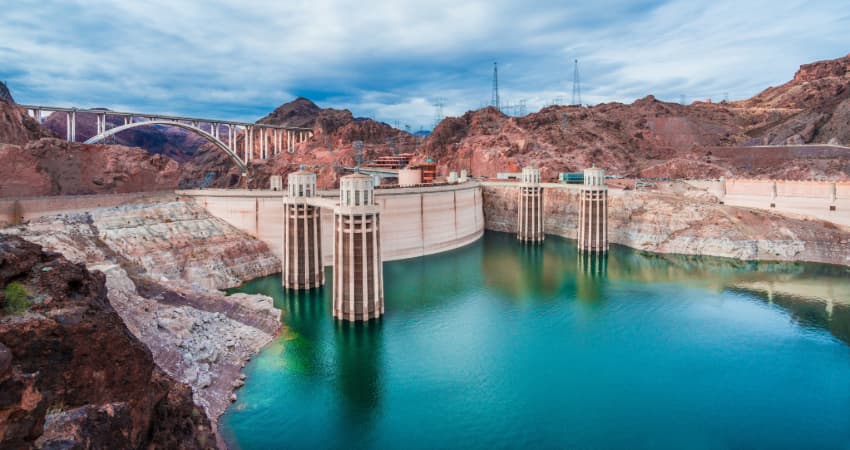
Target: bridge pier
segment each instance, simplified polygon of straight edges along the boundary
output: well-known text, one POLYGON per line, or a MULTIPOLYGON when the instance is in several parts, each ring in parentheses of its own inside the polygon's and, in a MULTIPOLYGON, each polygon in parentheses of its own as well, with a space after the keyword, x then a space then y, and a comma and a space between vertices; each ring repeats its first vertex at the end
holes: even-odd
POLYGON ((283 198, 284 208, 284 231, 282 281, 284 288, 299 290, 305 290, 323 286, 325 281, 321 247, 321 227, 320 208, 309 204, 308 199, 316 196, 316 174, 301 170, 288 175, 288 188, 287 195, 283 198))
POLYGON ((67 112, 66 119, 66 140, 70 142, 76 142, 76 110, 72 110, 67 112))
POLYGON ((604 169, 594 167, 584 170, 584 184, 580 190, 580 208, 579 215, 578 248, 580 253, 587 252, 593 252, 600 253, 608 251, 607 207, 607 187, 605 183, 604 169))
POLYGON ((380 243, 380 207, 374 203, 373 177, 357 173, 340 178, 340 201, 334 212, 334 261, 333 316, 338 319, 348 321, 366 321, 379 318, 384 314, 382 267, 380 243))
POLYGON ((531 167, 526 167, 522 169, 521 184, 519 188, 518 211, 518 239, 522 241, 531 242, 542 242, 544 238, 543 190, 540 186, 541 174, 541 170, 531 167))

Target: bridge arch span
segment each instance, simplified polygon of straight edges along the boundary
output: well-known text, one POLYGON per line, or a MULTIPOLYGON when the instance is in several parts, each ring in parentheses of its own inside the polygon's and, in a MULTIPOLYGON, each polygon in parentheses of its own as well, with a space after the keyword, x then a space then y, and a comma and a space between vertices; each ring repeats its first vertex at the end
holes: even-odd
POLYGON ((237 164, 243 176, 247 176, 247 166, 243 160, 231 149, 223 142, 209 133, 195 126, 179 122, 159 119, 154 119, 142 122, 133 122, 112 128, 85 141, 86 144, 94 144, 123 131, 134 128, 151 125, 163 125, 179 127, 193 132, 203 137, 223 151, 237 164))

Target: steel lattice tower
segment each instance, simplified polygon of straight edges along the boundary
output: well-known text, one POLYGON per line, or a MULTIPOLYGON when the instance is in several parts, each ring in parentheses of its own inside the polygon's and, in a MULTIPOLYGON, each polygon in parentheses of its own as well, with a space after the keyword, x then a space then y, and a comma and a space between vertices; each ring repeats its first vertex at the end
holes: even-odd
POLYGON ((578 65, 578 61, 576 58, 574 62, 573 88, 572 89, 572 105, 581 105, 581 95, 579 73, 578 65))
POLYGON ((491 105, 500 110, 500 102, 498 84, 498 75, 497 62, 494 62, 493 77, 493 82, 491 100, 491 105))

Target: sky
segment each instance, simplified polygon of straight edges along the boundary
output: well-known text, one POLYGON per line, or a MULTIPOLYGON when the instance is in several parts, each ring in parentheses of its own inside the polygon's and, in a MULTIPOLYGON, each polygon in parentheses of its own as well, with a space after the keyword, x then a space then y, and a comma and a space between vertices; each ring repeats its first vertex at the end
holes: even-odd
POLYGON ((192 116, 213 119, 255 121, 283 103, 303 95, 323 107, 348 108, 357 116, 374 118, 396 126, 429 129, 434 123, 440 102, 445 115, 457 116, 490 103, 494 62, 498 62, 501 104, 516 104, 524 100, 530 113, 554 102, 572 102, 574 60, 578 60, 582 103, 589 104, 618 101, 628 103, 650 94, 667 101, 741 99, 790 80, 801 64, 850 54, 850 9, 845 1, 651 0, 537 1, 472 0, 392 1, 289 0, 280 2, 238 0, 52 1, 15 0, 4 4, 0 18, 0 80, 6 81, 18 103, 58 106, 105 107, 115 110, 192 116))

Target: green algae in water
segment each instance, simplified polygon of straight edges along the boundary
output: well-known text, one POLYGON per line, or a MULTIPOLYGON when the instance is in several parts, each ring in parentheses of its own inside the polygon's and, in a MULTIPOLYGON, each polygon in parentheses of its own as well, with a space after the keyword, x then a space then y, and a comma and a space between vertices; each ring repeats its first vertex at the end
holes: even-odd
POLYGON ((647 254, 615 246, 606 258, 579 257, 571 241, 549 236, 542 246, 521 245, 513 235, 487 232, 481 241, 453 252, 384 264, 386 314, 379 322, 348 324, 331 318, 331 270, 325 288, 303 293, 283 291, 279 275, 251 281, 235 291, 273 295, 288 330, 247 365, 247 384, 221 421, 226 440, 237 449, 291 448, 705 448, 850 448, 850 274, 844 267, 799 263, 745 262, 726 259, 647 254))

